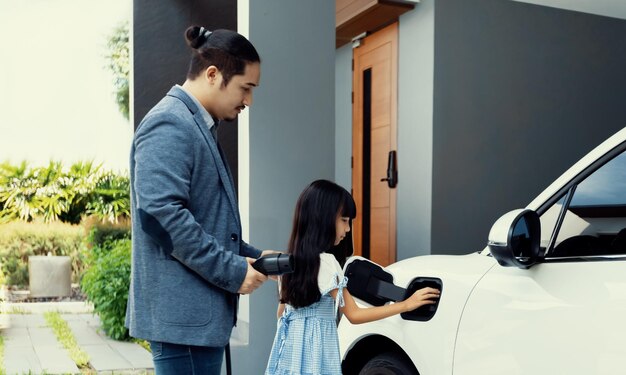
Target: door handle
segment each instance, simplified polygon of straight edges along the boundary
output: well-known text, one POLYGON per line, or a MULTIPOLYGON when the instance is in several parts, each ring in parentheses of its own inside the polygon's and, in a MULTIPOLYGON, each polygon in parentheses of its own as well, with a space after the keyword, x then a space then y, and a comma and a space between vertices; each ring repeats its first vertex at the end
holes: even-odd
POLYGON ((396 157, 396 152, 397 151, 393 150, 389 152, 388 156, 387 177, 380 180, 383 181, 387 181, 388 187, 391 188, 395 188, 397 184, 398 180, 397 164, 396 157))

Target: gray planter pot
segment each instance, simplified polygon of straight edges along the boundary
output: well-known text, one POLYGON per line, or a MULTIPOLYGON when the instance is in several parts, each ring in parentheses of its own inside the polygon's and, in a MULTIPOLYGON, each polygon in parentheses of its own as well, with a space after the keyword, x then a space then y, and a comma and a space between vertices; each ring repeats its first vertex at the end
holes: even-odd
POLYGON ((58 297, 69 296, 71 293, 71 260, 69 256, 29 256, 29 288, 31 297, 58 297))

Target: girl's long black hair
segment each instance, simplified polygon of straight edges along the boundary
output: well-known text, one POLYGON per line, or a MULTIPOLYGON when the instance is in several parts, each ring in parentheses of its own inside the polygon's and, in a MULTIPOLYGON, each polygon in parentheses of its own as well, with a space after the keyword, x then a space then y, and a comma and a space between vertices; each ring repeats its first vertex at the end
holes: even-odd
POLYGON ((318 274, 320 266, 320 253, 325 252, 333 254, 341 265, 345 263, 346 257, 352 255, 352 240, 351 231, 347 233, 345 238, 335 247, 334 243, 336 238, 336 221, 339 216, 352 218, 356 217, 356 205, 350 193, 340 186, 328 180, 316 180, 304 189, 297 201, 294 216, 292 229, 288 247, 288 253, 293 255, 295 263, 295 272, 281 276, 281 288, 280 299, 281 303, 287 303, 296 308, 310 305, 318 301, 321 297, 318 285, 318 274))

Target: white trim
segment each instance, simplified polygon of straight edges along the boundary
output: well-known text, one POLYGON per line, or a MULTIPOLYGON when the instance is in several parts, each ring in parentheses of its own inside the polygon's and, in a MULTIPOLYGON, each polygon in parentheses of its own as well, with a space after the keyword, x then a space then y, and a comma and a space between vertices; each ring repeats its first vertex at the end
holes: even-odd
MULTIPOLYGON (((249 241, 249 209, 250 205, 249 201, 250 195, 250 158, 249 127, 249 108, 241 113, 238 117, 238 197, 242 228, 242 236, 244 241, 249 241)), ((237 0, 237 18, 238 32, 242 35, 248 37, 249 31, 249 0, 237 0)))
MULTIPOLYGON (((249 243, 250 201, 250 153, 249 130, 249 108, 240 113, 238 119, 238 199, 242 230, 242 239, 249 243)), ((248 295, 242 295, 240 299, 238 317, 239 322, 232 335, 238 345, 247 345, 249 341, 250 303, 248 295)), ((248 38, 249 30, 249 0, 237 0, 237 32, 248 38)))

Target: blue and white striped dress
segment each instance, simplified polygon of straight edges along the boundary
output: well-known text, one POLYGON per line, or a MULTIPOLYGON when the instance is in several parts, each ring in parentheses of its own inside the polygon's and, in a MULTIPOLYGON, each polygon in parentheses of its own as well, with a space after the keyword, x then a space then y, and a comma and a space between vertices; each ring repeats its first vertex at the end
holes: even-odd
POLYGON ((343 276, 342 269, 332 254, 322 253, 320 257, 320 271, 318 277, 318 282, 322 296, 320 301, 306 307, 295 309, 289 305, 285 305, 285 310, 277 325, 277 330, 265 375, 341 375, 341 363, 336 323, 337 307, 344 305, 342 289, 347 285, 347 278, 343 276), (333 300, 330 291, 338 288, 337 301, 333 300))

